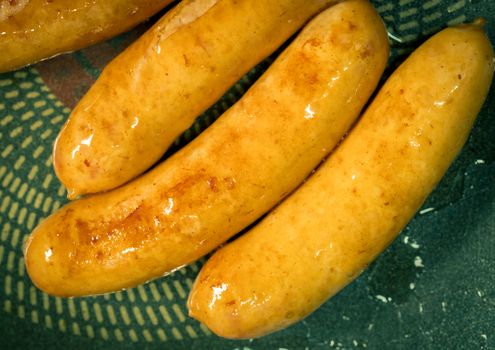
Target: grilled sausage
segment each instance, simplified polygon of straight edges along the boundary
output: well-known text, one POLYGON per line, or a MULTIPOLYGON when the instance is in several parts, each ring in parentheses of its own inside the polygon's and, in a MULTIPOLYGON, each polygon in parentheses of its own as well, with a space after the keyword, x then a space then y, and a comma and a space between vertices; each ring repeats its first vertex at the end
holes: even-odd
POLYGON ((258 337, 288 326, 304 318, 355 278, 379 254, 393 241, 419 208, 441 178, 462 147, 487 94, 493 74, 493 50, 479 24, 446 29, 433 37, 415 51, 389 79, 347 138, 309 180, 245 235, 216 252, 202 269, 192 289, 188 303, 190 315, 204 323, 218 335, 229 338, 243 338, 258 337))

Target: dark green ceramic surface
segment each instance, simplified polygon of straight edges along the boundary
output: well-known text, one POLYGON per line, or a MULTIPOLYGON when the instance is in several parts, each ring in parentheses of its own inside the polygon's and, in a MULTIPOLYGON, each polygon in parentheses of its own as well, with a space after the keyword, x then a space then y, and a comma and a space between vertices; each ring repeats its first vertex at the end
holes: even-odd
MULTIPOLYGON (((419 349, 495 349, 495 90, 493 86, 468 142, 442 182, 416 216, 387 251, 380 256, 358 279, 305 320, 285 330, 260 339, 235 341, 218 338, 187 316, 185 304, 188 292, 201 264, 196 263, 169 276, 131 290, 102 296, 76 299, 62 299, 49 296, 34 288, 26 274, 22 254, 22 242, 38 222, 66 202, 65 191, 53 173, 50 155, 53 141, 73 106, 100 73, 104 65, 142 32, 147 26, 143 25, 133 31, 99 45, 68 55, 64 55, 18 71, 0 75, 0 349, 115 349, 119 348, 156 349, 419 349)), ((375 4, 387 25, 394 50, 386 75, 414 48, 428 36, 446 26, 484 16, 488 21, 486 29, 495 43, 495 0, 397 0, 393 1, 375 0, 375 4)), ((197 120, 196 124, 181 137, 167 154, 171 154, 203 130, 243 93, 271 62, 273 56, 248 74, 215 105, 197 120)))

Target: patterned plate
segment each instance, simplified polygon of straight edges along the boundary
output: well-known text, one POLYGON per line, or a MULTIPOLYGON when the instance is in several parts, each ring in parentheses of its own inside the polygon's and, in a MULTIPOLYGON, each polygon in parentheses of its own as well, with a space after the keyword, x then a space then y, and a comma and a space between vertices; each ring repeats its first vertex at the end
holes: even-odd
MULTIPOLYGON (((100 73, 106 63, 146 29, 147 25, 142 25, 133 31, 99 45, 68 55, 64 55, 18 71, 0 75, 0 324, 1 348, 87 349, 92 348, 229 349, 342 349, 359 348, 382 349, 495 349, 495 118, 495 91, 493 87, 467 145, 442 182, 413 220, 389 249, 357 280, 305 320, 288 329, 260 339, 241 341, 229 341, 214 336, 203 326, 187 317, 185 303, 188 292, 202 262, 195 263, 169 276, 130 290, 102 296, 73 299, 51 297, 37 290, 26 275, 22 253, 22 242, 38 222, 66 202, 64 189, 53 174, 50 155, 54 139, 73 106, 100 73)), ((495 0, 393 0, 375 0, 374 4, 386 22, 393 51, 388 73, 414 48, 428 36, 446 25, 469 21, 480 15, 488 19, 487 31, 495 44, 495 0)), ((194 125, 178 139, 168 154, 175 151, 198 134, 234 103, 271 62, 272 58, 262 63, 243 78, 214 106, 200 117, 194 125)))

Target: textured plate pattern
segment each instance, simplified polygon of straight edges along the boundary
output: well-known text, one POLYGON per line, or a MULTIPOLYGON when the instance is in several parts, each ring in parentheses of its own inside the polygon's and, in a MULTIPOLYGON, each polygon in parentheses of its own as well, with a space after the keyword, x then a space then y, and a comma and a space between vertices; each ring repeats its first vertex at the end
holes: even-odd
MULTIPOLYGON (((65 191, 56 178, 51 167, 51 152, 53 141, 73 106, 99 74, 106 63, 141 33, 147 26, 141 26, 132 32, 85 50, 53 59, 19 71, 0 75, 0 334, 7 348, 34 347, 59 348, 133 347, 189 349, 193 348, 258 349, 383 348, 397 349, 430 348, 495 349, 495 265, 492 260, 495 249, 495 143, 495 95, 493 87, 468 144, 445 178, 413 221, 390 248, 355 282, 306 320, 289 329, 261 339, 236 342, 216 338, 203 326, 187 317, 185 303, 189 290, 202 261, 182 269, 169 276, 136 288, 112 294, 76 299, 64 299, 48 296, 35 288, 26 275, 22 253, 23 241, 38 222, 66 202, 65 191)), ((386 22, 393 51, 389 72, 412 50, 428 36, 445 26, 471 20, 480 15, 491 21, 486 28, 495 43, 495 3, 490 0, 431 0, 427 1, 401 0, 392 1, 376 0, 374 4, 386 22)), ((247 74, 217 103, 197 119, 196 123, 177 140, 165 157, 174 152, 200 133, 240 97, 273 60, 274 55, 247 74)))

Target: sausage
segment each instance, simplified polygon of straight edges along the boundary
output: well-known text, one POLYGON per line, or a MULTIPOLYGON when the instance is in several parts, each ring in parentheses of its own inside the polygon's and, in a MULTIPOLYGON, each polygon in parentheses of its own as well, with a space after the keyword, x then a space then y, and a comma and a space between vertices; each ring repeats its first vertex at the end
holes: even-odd
POLYGON ((258 337, 288 326, 307 316, 361 273, 371 261, 391 243, 416 212, 439 181, 462 147, 487 94, 493 74, 493 52, 489 42, 479 24, 444 29, 417 49, 390 77, 355 127, 328 160, 295 192, 256 226, 241 237, 217 251, 203 267, 193 286, 188 302, 189 314, 202 322, 218 335, 229 338, 245 338, 258 337))
POLYGON ((48 293, 63 296, 73 296, 102 293, 136 285, 165 274, 204 255, 260 217, 303 181, 339 140, 353 122, 376 86, 385 67, 389 52, 386 32, 382 21, 367 1, 355 0, 336 5, 313 20, 243 97, 195 140, 147 174, 116 190, 75 201, 62 208, 40 224, 31 235, 25 248, 25 260, 28 272, 34 284, 48 293))
POLYGON ((0 66, 0 72, 10 71, 58 54, 83 48, 109 38, 127 30, 154 14, 167 5, 173 0, 155 0, 149 1, 127 0, 95 0, 91 1, 83 0, 19 0, 17 1, 2 1, 0 5, 0 66))
POLYGON ((242 0, 185 0, 168 13, 145 34, 107 66, 97 81, 75 108, 58 136, 53 153, 55 173, 68 190, 69 198, 73 199, 79 195, 109 190, 119 186, 141 174, 157 161, 178 136, 194 122, 195 118, 221 97, 224 92, 250 69, 276 49, 310 18, 337 0, 282 0, 264 1, 242 0))

